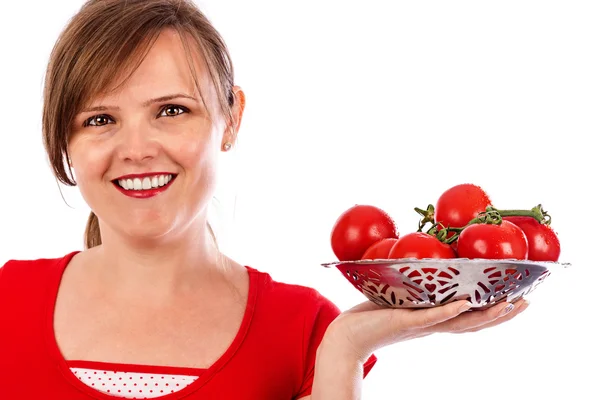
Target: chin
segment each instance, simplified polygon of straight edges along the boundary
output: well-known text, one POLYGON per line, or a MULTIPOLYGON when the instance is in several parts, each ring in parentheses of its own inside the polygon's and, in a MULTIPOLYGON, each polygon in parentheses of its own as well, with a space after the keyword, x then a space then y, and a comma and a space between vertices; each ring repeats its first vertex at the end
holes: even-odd
POLYGON ((141 218, 128 218, 121 221, 128 221, 123 226, 122 222, 119 224, 118 231, 121 231, 124 236, 134 239, 145 240, 149 240, 153 241, 162 239, 173 233, 175 229, 174 222, 172 219, 162 217, 162 218, 154 216, 154 218, 149 217, 141 218))

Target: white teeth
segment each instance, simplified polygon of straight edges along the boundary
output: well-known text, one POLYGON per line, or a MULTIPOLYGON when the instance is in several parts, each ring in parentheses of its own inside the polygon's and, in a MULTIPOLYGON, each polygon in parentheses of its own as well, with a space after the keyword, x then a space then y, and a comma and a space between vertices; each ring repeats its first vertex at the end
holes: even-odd
POLYGON ((150 189, 164 186, 172 180, 173 176, 169 174, 170 175, 159 175, 151 177, 146 177, 142 179, 138 178, 132 179, 122 179, 117 182, 123 188, 127 190, 148 190, 150 189))

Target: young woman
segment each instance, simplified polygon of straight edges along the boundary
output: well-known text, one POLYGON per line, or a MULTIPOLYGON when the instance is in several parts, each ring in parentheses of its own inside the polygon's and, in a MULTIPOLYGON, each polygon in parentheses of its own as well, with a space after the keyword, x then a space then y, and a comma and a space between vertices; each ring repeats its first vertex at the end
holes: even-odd
POLYGON ((502 323, 525 309, 527 303, 508 304, 500 304, 487 310, 464 313, 470 306, 464 300, 429 310, 389 310, 367 301, 344 313, 312 288, 275 282, 268 274, 236 262, 220 253, 207 220, 207 208, 214 191, 218 155, 234 147, 245 105, 244 91, 234 84, 233 70, 226 46, 216 30, 190 0, 89 0, 68 24, 51 54, 45 84, 42 134, 55 176, 64 184, 77 186, 92 211, 86 230, 86 248, 57 259, 11 260, 0 269, 0 399, 82 399, 148 398, 171 399, 297 399, 328 400, 360 398, 362 380, 376 362, 373 352, 386 345, 439 332, 471 332, 502 323))

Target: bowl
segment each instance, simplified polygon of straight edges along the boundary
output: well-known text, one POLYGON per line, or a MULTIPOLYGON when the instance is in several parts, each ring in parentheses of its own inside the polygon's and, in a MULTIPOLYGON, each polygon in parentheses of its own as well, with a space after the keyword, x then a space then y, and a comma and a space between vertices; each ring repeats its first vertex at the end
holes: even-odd
POLYGON ((549 276, 553 267, 570 265, 566 263, 505 259, 500 260, 459 258, 451 259, 423 259, 405 258, 403 259, 387 259, 333 262, 321 265, 327 268, 336 267, 351 284, 371 301, 379 305, 392 308, 426 308, 439 306, 453 301, 468 300, 473 304, 472 309, 484 309, 503 301, 513 302, 530 293, 549 276))

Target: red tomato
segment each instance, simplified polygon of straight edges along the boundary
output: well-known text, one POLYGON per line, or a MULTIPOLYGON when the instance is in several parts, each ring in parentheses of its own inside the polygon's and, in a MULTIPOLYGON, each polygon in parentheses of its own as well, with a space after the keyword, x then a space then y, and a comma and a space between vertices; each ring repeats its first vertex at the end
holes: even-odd
MULTIPOLYGON (((445 191, 438 199, 434 212, 434 216, 435 222, 439 223, 446 227, 460 228, 466 225, 481 212, 485 211, 487 207, 492 205, 490 198, 482 188, 473 184, 458 184, 457 185, 445 191)), ((450 232, 447 237, 452 237, 455 232, 450 232)))
POLYGON ((456 240, 454 241, 450 244, 450 245, 453 250, 454 250, 455 254, 458 254, 457 244, 457 240, 456 240))
POLYGON ((335 223, 331 233, 331 244, 333 252, 340 261, 349 261, 360 260, 363 255, 371 245, 383 239, 390 238, 398 238, 397 228, 392 218, 384 211, 376 207, 368 205, 356 205, 347 210, 339 217, 335 223))
POLYGON ((460 234, 457 241, 457 245, 458 257, 472 259, 476 258, 491 259, 518 259, 523 260, 527 259, 528 251, 528 244, 527 239, 522 229, 510 222, 503 219, 500 225, 492 224, 476 223, 465 228, 460 234))
POLYGON ((371 260, 376 259, 387 259, 392 246, 396 243, 397 239, 395 238, 387 238, 379 241, 370 246, 362 257, 363 260, 367 259, 371 260))
POLYGON ((559 240, 555 232, 550 226, 540 223, 532 217, 520 216, 513 216, 509 217, 503 217, 503 220, 510 221, 522 229, 528 241, 528 259, 534 261, 558 261, 561 249, 559 240))
POLYGON ((434 236, 423 232, 411 232, 399 238, 391 249, 388 258, 392 259, 407 258, 415 258, 419 259, 428 258, 440 258, 444 259, 451 258, 455 258, 456 256, 450 245, 443 243, 434 236))

